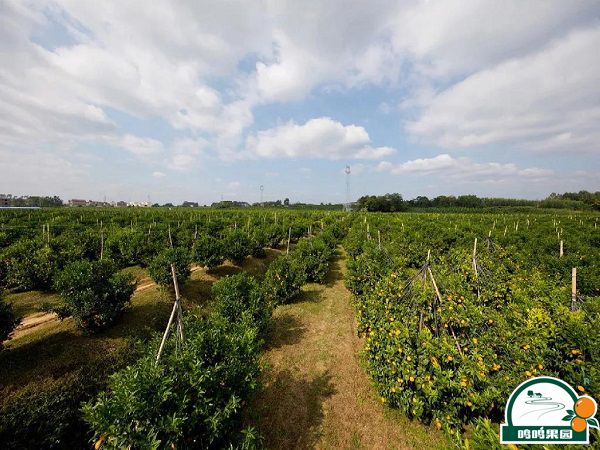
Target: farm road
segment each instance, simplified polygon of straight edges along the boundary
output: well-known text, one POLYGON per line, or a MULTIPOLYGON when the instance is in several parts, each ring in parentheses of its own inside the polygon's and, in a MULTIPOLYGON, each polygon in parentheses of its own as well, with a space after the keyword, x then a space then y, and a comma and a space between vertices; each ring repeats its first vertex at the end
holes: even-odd
POLYGON ((270 449, 344 449, 348 448, 383 449, 420 449, 447 448, 448 444, 439 432, 407 419, 396 411, 389 410, 380 403, 359 358, 362 342, 357 336, 355 317, 350 294, 344 286, 343 277, 345 272, 346 254, 340 248, 332 264, 325 285, 308 284, 297 302, 276 308, 264 358, 267 367, 263 375, 264 388, 249 405, 246 424, 256 426, 265 439, 265 446, 270 449))

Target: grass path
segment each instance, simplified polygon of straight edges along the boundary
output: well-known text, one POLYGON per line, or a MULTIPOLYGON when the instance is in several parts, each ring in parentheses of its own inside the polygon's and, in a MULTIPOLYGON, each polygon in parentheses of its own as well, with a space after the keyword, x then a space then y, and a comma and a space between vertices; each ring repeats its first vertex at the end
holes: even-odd
POLYGON ((448 443, 438 431, 409 420, 398 412, 385 407, 379 402, 358 356, 362 344, 357 335, 351 296, 344 286, 345 254, 341 251, 333 262, 325 285, 309 284, 296 303, 278 307, 274 314, 274 323, 264 356, 267 367, 263 375, 264 388, 249 405, 246 422, 258 427, 268 449, 347 449, 425 449, 448 448, 448 443))

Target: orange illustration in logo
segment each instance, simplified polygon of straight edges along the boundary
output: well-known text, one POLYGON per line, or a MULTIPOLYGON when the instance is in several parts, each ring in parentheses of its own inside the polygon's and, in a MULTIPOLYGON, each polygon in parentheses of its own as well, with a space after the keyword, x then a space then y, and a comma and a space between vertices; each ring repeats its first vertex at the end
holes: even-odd
POLYGON ((587 419, 591 418, 595 415, 597 407, 595 402, 592 398, 587 396, 584 396, 579 398, 576 402, 574 407, 574 411, 576 415, 571 421, 571 428, 576 432, 581 432, 585 430, 588 424, 588 420, 587 419))

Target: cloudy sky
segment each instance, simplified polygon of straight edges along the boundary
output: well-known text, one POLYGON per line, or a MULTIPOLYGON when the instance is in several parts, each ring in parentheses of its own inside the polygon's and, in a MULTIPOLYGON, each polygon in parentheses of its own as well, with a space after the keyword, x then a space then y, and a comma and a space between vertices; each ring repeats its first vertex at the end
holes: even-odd
POLYGON ((259 185, 264 185, 264 199, 289 198, 293 201, 345 201, 345 164, 352 166, 351 196, 399 191, 405 196, 475 193, 481 195, 539 198, 553 192, 600 188, 600 2, 557 0, 423 1, 273 0, 243 1, 0 0, 0 193, 43 194, 113 200, 173 202, 192 200, 207 203, 221 198, 260 201, 259 185))

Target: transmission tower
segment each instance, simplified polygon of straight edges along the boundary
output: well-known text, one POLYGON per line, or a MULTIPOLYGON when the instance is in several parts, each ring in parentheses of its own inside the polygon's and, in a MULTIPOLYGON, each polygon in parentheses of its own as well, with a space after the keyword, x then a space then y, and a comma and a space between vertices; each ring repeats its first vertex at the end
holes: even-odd
POLYGON ((344 172, 345 172, 346 176, 346 201, 345 208, 348 212, 351 208, 350 193, 350 179, 351 169, 349 165, 346 165, 344 172))
POLYGON ((263 199, 263 195, 264 187, 261 183, 260 188, 260 205, 263 206, 264 206, 263 199))

